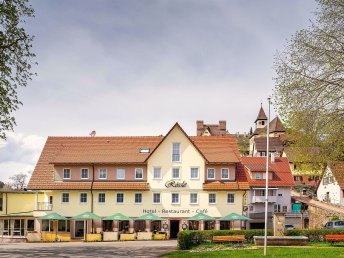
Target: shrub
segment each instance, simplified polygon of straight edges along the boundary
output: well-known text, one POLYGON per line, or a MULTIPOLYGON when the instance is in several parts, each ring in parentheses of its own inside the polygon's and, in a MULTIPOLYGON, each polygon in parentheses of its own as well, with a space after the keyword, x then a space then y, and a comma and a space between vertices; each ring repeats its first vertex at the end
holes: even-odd
MULTIPOLYGON (((264 230, 260 229, 255 229, 257 230, 203 230, 205 231, 197 230, 190 230, 182 231, 178 233, 178 245, 179 249, 184 250, 190 249, 192 246, 197 245, 208 242, 211 242, 213 236, 236 235, 245 235, 245 238, 247 242, 253 242, 253 236, 260 236, 264 235, 264 230)), ((273 230, 268 230, 268 235, 273 235, 273 230)))
POLYGON ((287 230, 285 234, 287 236, 304 236, 308 237, 310 242, 324 242, 325 240, 325 236, 328 234, 344 234, 344 229, 295 229, 293 230, 287 230))

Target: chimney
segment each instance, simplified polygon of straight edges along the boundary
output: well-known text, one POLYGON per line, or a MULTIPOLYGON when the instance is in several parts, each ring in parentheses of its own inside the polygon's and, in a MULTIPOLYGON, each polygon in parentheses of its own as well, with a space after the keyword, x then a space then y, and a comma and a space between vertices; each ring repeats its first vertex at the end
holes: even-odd
POLYGON ((225 135, 226 133, 226 120, 220 120, 219 123, 219 130, 221 135, 225 135))
POLYGON ((201 136, 203 132, 204 125, 204 121, 202 120, 198 120, 196 121, 197 131, 197 136, 201 136))
POLYGON ((273 151, 271 154, 271 163, 275 163, 275 154, 273 151))

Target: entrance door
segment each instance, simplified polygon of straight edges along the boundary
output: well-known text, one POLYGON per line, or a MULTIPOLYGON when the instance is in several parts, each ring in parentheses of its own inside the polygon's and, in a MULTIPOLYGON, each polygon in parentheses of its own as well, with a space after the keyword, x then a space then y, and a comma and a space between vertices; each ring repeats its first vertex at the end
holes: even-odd
POLYGON ((80 238, 84 237, 84 221, 75 221, 75 238, 80 238))
POLYGON ((170 223, 170 238, 173 239, 177 238, 177 235, 179 231, 179 222, 181 221, 177 220, 171 220, 170 223))

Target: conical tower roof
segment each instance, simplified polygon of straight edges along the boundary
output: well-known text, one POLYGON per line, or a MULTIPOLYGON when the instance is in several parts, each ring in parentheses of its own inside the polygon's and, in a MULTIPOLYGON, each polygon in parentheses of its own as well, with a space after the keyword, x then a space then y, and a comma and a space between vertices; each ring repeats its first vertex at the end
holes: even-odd
POLYGON ((255 121, 256 124, 257 120, 267 120, 267 117, 262 107, 261 105, 261 107, 257 117, 255 121))

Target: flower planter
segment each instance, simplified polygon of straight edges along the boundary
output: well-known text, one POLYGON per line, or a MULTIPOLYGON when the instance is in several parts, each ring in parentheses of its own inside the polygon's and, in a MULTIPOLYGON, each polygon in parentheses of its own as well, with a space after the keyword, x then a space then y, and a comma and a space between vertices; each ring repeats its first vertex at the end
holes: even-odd
POLYGON ((153 233, 151 232, 138 232, 137 235, 137 240, 152 240, 152 237, 153 233))
POLYGON ((118 239, 118 232, 103 232, 103 241, 117 241, 118 239))
POLYGON ((92 242, 101 241, 101 234, 99 233, 95 233, 97 234, 86 234, 86 238, 85 241, 88 242, 92 242))
POLYGON ((120 240, 122 241, 126 241, 135 240, 135 233, 129 234, 124 233, 120 234, 120 240))
POLYGON ((156 240, 164 240, 168 237, 165 237, 168 235, 164 234, 153 234, 153 239, 156 240))

